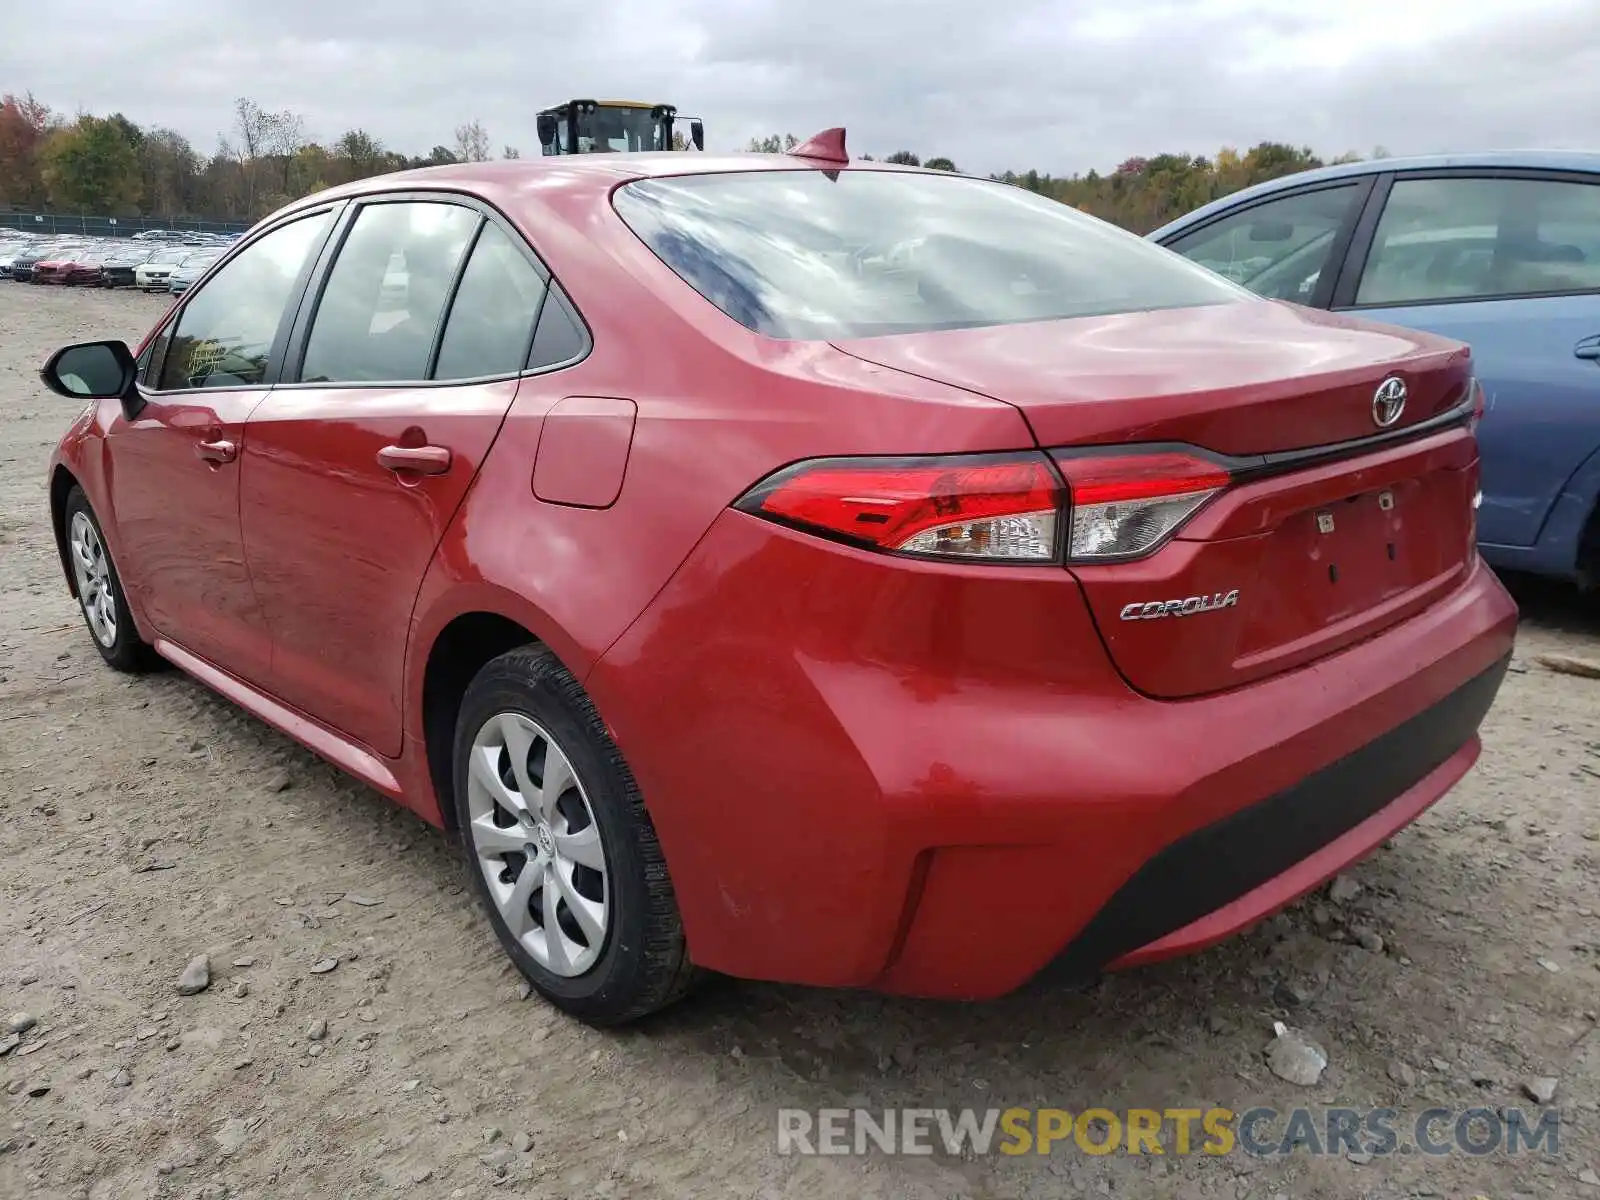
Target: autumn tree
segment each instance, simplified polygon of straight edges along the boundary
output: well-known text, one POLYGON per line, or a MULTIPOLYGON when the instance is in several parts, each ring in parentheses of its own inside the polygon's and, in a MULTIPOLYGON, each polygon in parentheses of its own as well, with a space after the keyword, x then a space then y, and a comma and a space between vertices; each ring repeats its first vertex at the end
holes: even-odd
POLYGON ((0 98, 0 204, 27 207, 43 206, 47 196, 41 173, 40 153, 52 124, 52 111, 29 92, 20 97, 9 93, 0 98))

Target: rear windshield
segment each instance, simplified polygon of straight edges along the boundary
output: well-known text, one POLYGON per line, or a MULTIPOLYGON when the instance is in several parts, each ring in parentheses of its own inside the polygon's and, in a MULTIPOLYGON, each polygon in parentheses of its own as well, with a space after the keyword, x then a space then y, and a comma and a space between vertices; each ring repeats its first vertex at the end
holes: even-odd
POLYGON ((617 190, 612 201, 623 220, 671 269, 729 316, 761 334, 784 339, 840 339, 1216 304, 1249 299, 1251 294, 1177 255, 1082 213, 1014 186, 954 176, 860 170, 831 173, 806 168, 637 180, 617 190))

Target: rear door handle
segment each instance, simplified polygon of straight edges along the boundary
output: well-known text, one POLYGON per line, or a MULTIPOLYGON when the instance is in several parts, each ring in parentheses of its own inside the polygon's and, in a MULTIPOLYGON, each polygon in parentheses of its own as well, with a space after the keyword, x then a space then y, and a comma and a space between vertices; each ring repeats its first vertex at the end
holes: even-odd
POLYGON ((199 442, 196 446, 196 454, 203 460, 215 463, 225 463, 233 461, 236 457, 237 451, 236 445, 231 441, 219 439, 199 442))
POLYGON ((452 458, 450 450, 445 447, 430 445, 418 447, 404 447, 392 445, 384 447, 377 452, 376 458, 379 465, 391 471, 431 475, 443 474, 449 470, 452 458))
POLYGON ((1600 361, 1600 335, 1581 340, 1574 349, 1574 355, 1582 359, 1600 361))

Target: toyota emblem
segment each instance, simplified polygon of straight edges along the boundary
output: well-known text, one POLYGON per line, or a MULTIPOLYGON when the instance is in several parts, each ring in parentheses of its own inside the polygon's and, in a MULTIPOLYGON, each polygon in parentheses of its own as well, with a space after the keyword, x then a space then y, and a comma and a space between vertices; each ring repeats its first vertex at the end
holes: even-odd
POLYGON ((1398 421, 1404 410, 1409 390, 1404 380, 1398 376, 1390 376, 1379 385, 1374 394, 1372 402, 1372 416, 1376 425, 1381 428, 1386 428, 1398 421))

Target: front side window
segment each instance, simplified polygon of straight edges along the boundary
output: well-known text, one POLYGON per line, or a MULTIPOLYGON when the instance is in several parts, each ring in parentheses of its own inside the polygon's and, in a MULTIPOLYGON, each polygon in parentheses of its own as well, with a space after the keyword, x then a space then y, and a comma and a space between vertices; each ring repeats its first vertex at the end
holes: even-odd
POLYGON ((189 299, 178 317, 163 358, 159 347, 155 359, 160 362, 160 390, 259 385, 264 379, 268 358, 285 310, 308 259, 322 243, 334 218, 331 210, 288 222, 247 246, 189 299))
POLYGON ((440 201, 367 204, 360 210, 335 259, 312 322, 300 374, 301 381, 323 383, 422 381, 427 378, 429 360, 443 310, 462 258, 481 218, 473 209, 440 201))
POLYGON ((1254 205, 1211 222, 1166 244, 1169 248, 1265 297, 1309 303, 1332 252, 1338 233, 1364 189, 1359 182, 1296 194, 1254 205))
POLYGON ((1383 305, 1600 291, 1600 185, 1547 179, 1401 178, 1391 188, 1356 295, 1357 305, 1383 305))
POLYGON ((834 172, 800 169, 637 180, 617 190, 612 203, 625 222, 674 272, 729 316, 761 334, 784 339, 851 338, 1238 302, 1250 293, 1141 238, 1018 187, 961 177, 866 170, 834 172))

